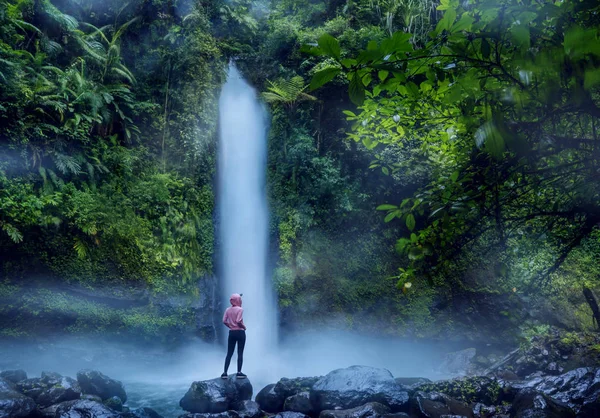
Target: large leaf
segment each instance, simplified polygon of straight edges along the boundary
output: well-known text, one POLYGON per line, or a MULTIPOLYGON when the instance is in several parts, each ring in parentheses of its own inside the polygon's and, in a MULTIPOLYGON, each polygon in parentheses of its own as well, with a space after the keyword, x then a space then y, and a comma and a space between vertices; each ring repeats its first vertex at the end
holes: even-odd
POLYGON ((339 60, 340 60, 341 49, 339 43, 335 38, 328 34, 324 34, 319 38, 318 43, 321 50, 326 54, 339 60))
POLYGON ((349 87, 349 95, 351 100, 355 105, 360 106, 364 102, 365 96, 365 88, 361 80, 361 79, 356 72, 354 76, 350 82, 349 87))
POLYGON ((338 68, 333 67, 329 67, 319 71, 314 74, 310 83, 310 90, 314 90, 322 86, 333 79, 342 71, 338 68))

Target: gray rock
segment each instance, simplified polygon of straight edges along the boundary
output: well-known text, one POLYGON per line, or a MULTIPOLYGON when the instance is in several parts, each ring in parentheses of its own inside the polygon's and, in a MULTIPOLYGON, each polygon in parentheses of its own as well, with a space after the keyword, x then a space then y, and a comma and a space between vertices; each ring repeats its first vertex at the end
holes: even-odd
POLYGON ((269 384, 259 391, 255 399, 259 405, 261 409, 267 412, 274 413, 280 412, 283 408, 285 399, 278 393, 274 389, 277 384, 269 384))
POLYGON ((190 413, 181 415, 177 418, 239 418, 239 416, 236 411, 230 410, 232 411, 227 411, 219 413, 190 413))
POLYGON ((115 396, 112 397, 104 401, 104 405, 105 405, 111 409, 119 412, 123 412, 123 403, 119 397, 115 396))
POLYGON ((124 404, 127 400, 127 396, 123 384, 119 381, 112 379, 98 371, 88 370, 83 370, 77 373, 77 379, 83 393, 95 395, 99 396, 103 401, 112 397, 115 396, 119 397, 124 404))
POLYGON ((121 415, 122 418, 164 418, 151 408, 143 407, 144 408, 139 408, 131 410, 126 412, 121 415))
POLYGON ((471 408, 464 404, 442 393, 434 392, 427 393, 417 392, 411 400, 410 403, 410 415, 415 417, 424 418, 439 418, 445 415, 454 415, 463 416, 469 418, 473 418, 474 414, 471 408))
POLYGON ((26 396, 31 397, 29 398, 35 399, 46 389, 46 385, 43 383, 41 378, 31 378, 18 382, 16 386, 17 390, 26 396))
POLYGON ((228 379, 217 378, 212 380, 193 382, 189 390, 180 401, 180 406, 185 410, 194 413, 218 413, 225 412, 233 408, 235 405, 252 398, 253 389, 249 379, 236 379, 235 375, 230 375, 228 379))
POLYGON ((310 398, 313 409, 317 413, 324 410, 339 409, 350 409, 371 402, 378 402, 387 406, 394 412, 398 412, 407 407, 409 398, 407 393, 394 379, 388 370, 362 366, 352 366, 348 368, 334 370, 316 382, 310 391, 310 398))
POLYGON ((279 413, 273 416, 275 417, 272 418, 308 418, 308 416, 304 414, 297 412, 288 411, 284 411, 279 413))
POLYGON ((34 411, 36 406, 34 400, 16 391, 13 383, 0 377, 0 418, 10 418, 27 417, 34 411))
POLYGON ((120 413, 109 408, 101 403, 89 400, 80 400, 66 401, 58 404, 55 414, 55 418, 121 418, 120 413))
POLYGON ((525 388, 519 392, 516 396, 511 409, 511 416, 515 418, 564 418, 575 417, 575 413, 566 404, 557 401, 540 392, 530 388, 525 388))
POLYGON ((344 410, 325 410, 320 413, 319 418, 380 418, 387 414, 390 414, 390 408, 377 402, 371 402, 355 408, 344 410))
POLYGON ((312 415, 313 411, 312 405, 310 399, 310 395, 308 391, 304 392, 301 392, 287 398, 284 403, 283 409, 286 411, 290 411, 299 412, 308 415, 312 415))
POLYGON ((250 400, 244 400, 246 401, 239 402, 233 405, 233 409, 237 414, 241 418, 257 418, 262 417, 263 413, 260 409, 259 405, 255 402, 250 400))
POLYGON ((27 379, 27 375, 25 371, 21 370, 8 370, 0 372, 0 377, 4 378, 4 379, 13 383, 17 383, 23 380, 27 379))
MULTIPOLYGON (((69 377, 63 377, 59 375, 59 377, 54 376, 52 377, 46 377, 47 384, 46 389, 35 398, 36 403, 43 408, 66 401, 79 399, 81 394, 81 389, 77 381, 69 377)), ((45 379, 43 376, 42 381, 45 379)))
POLYGON ((284 404, 286 399, 302 392, 308 392, 311 388, 321 377, 301 377, 292 379, 284 378, 281 379, 275 384, 268 385, 259 392, 256 397, 257 402, 263 410, 274 413, 282 411, 284 408, 284 404))

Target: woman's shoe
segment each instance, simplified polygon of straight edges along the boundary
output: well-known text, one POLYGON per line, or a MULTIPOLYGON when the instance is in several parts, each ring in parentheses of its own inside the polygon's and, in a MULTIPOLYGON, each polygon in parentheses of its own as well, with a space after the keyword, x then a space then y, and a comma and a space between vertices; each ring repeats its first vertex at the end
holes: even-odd
POLYGON ((221 376, 222 379, 228 379, 228 377, 227 373, 223 373, 221 376))
POLYGON ((238 379, 242 379, 247 377, 246 375, 240 372, 239 371, 236 375, 236 376, 238 379))

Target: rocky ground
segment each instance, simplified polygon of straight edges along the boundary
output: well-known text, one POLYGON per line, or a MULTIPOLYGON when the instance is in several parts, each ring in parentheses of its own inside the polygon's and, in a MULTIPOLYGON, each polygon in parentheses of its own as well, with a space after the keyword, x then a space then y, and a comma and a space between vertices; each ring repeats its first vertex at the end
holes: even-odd
MULTIPOLYGON (((544 337, 533 338, 529 343, 501 358, 482 358, 471 348, 447 356, 445 367, 463 368, 465 372, 478 374, 433 382, 425 378, 393 377, 389 370, 363 366, 355 366, 331 371, 326 376, 284 378, 261 389, 253 399, 254 389, 249 379, 236 379, 233 375, 228 378, 193 382, 179 404, 186 412, 180 418, 456 418, 521 418, 600 417, 600 365, 598 361, 598 336, 551 332, 544 337)), ((150 408, 130 409, 123 405, 128 400, 123 384, 96 371, 84 370, 77 373, 76 379, 46 372, 36 378, 28 378, 24 371, 7 370, 0 373, 0 417, 49 418, 160 418, 159 414, 150 408)))

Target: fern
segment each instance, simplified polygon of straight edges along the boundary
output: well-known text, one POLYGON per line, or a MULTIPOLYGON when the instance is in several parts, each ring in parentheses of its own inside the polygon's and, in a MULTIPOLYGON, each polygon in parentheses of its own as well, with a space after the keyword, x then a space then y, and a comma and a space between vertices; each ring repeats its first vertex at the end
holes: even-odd
POLYGON ((82 259, 86 258, 89 252, 89 249, 87 244, 79 238, 75 238, 75 241, 73 247, 79 258, 82 259))
POLYGON ((279 80, 275 82, 268 81, 269 84, 268 91, 263 93, 263 98, 269 103, 280 103, 291 107, 295 106, 297 102, 304 101, 311 101, 318 100, 314 96, 304 93, 304 91, 307 87, 304 82, 303 78, 299 76, 295 76, 289 80, 279 80))
POLYGON ((15 227, 12 224, 0 221, 0 225, 2 225, 2 229, 10 238, 14 243, 19 243, 23 241, 23 236, 21 232, 15 227))

